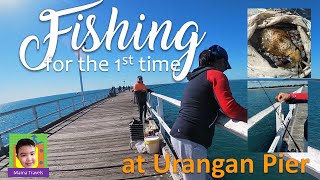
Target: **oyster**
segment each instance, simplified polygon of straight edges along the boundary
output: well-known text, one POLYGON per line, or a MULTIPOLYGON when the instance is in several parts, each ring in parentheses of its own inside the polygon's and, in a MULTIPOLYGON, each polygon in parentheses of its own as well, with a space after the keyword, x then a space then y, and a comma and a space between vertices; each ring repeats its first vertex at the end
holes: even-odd
POLYGON ((280 65, 282 64, 287 66, 285 67, 297 67, 301 62, 302 61, 301 52, 291 40, 291 38, 289 34, 285 31, 281 29, 271 27, 269 28, 264 28, 261 32, 261 41, 262 49, 266 52, 272 54, 273 56, 277 56, 281 59, 283 60, 276 65, 280 65))

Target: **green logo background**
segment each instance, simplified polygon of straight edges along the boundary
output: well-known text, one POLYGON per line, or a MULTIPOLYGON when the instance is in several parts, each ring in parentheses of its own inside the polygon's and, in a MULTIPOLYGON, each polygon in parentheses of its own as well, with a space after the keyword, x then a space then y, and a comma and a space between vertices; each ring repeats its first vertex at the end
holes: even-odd
POLYGON ((44 146, 44 151, 43 149, 44 157, 44 167, 46 168, 48 167, 47 160, 47 145, 48 143, 47 138, 48 138, 47 134, 9 134, 9 167, 12 168, 14 167, 14 148, 17 143, 20 139, 28 138, 34 141, 36 145, 37 144, 43 144, 44 146))

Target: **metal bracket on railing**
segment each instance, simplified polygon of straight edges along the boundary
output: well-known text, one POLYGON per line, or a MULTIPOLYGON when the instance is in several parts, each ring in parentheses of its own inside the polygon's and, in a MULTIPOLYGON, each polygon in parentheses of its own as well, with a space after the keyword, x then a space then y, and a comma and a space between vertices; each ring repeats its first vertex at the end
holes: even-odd
POLYGON ((36 108, 34 105, 32 108, 33 114, 35 118, 35 123, 36 129, 39 129, 38 119, 38 115, 36 109, 36 108))

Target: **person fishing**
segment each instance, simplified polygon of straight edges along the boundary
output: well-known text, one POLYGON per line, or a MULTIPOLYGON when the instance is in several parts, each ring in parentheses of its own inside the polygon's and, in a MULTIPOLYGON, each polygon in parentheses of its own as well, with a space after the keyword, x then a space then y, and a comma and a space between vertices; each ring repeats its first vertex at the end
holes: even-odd
MULTIPOLYGON (((281 92, 276 96, 275 97, 275 101, 280 102, 285 102, 289 104, 306 103, 308 103, 308 93, 285 93, 281 92)), ((308 118, 307 118, 304 124, 304 152, 307 152, 308 140, 308 118)))
MULTIPOLYGON (((247 122, 247 110, 237 103, 233 97, 229 85, 229 81, 223 72, 231 68, 231 67, 228 61, 228 55, 224 48, 218 45, 214 45, 207 49, 202 51, 199 57, 199 66, 186 76, 189 81, 185 87, 178 116, 170 132, 172 145, 179 158, 185 159, 188 158, 193 159, 195 163, 199 159, 207 158, 207 150, 211 145, 214 134, 215 123, 221 113, 232 119, 247 122)), ((206 179, 205 167, 202 167, 201 173, 195 173, 183 174, 184 180, 198 180, 206 179)), ((194 170, 197 170, 196 165, 194 170)))
POLYGON ((144 120, 146 120, 147 104, 146 106, 147 96, 147 92, 153 92, 152 90, 147 88, 147 86, 143 83, 143 79, 142 76, 139 75, 137 78, 137 83, 134 84, 133 89, 135 97, 136 98, 139 110, 139 117, 142 122, 144 116, 144 120))

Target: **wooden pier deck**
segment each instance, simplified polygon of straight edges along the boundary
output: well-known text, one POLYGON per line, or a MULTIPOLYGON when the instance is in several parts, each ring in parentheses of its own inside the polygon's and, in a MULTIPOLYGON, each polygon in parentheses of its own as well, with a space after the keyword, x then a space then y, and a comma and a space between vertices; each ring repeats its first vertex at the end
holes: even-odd
MULTIPOLYGON (((304 124, 308 116, 308 104, 306 103, 297 104, 297 105, 296 109, 293 115, 293 118, 290 123, 288 128, 293 138, 297 144, 300 150, 303 151, 304 147, 304 124)), ((298 151, 296 147, 296 146, 291 138, 290 138, 287 133, 286 137, 288 145, 288 151, 295 150, 297 153, 298 151)), ((308 88, 306 87, 304 87, 302 91, 303 92, 308 92, 308 88)))
MULTIPOLYGON (((46 131, 49 136, 48 141, 48 164, 50 171, 50 179, 61 179, 65 178, 72 179, 106 179, 110 180, 117 179, 172 179, 169 173, 161 174, 157 173, 154 169, 153 155, 145 154, 138 154, 136 150, 131 150, 129 144, 130 140, 129 131, 129 123, 133 117, 138 117, 138 110, 137 105, 133 104, 132 100, 133 94, 130 92, 125 92, 113 98, 106 99, 76 114, 46 131), (138 173, 136 168, 134 174, 126 174, 122 172, 123 160, 127 158, 135 158, 139 155, 142 155, 146 161, 143 165, 144 174, 138 173)), ((8 157, 0 157, 0 167, 6 166, 0 170, 0 179, 4 179, 7 177, 8 157)), ((165 162, 161 156, 160 161, 160 168, 164 168, 165 162)))

